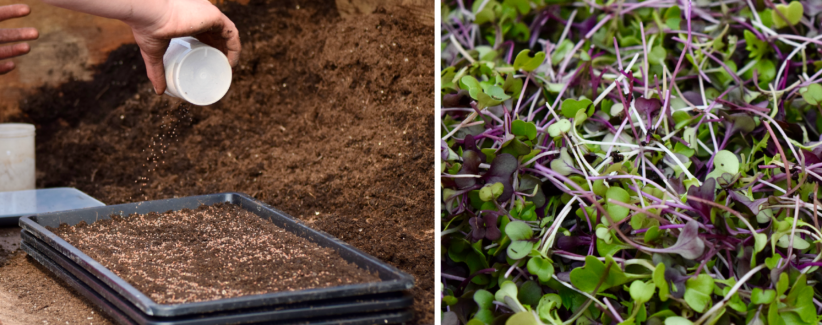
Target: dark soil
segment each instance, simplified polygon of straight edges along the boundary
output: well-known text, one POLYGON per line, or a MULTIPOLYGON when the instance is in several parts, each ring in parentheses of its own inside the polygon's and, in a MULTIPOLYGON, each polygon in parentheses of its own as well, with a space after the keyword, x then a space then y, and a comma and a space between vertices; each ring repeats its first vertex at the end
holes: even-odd
POLYGON ((37 124, 38 187, 73 186, 109 204, 230 191, 245 192, 416 276, 415 301, 416 323, 433 323, 434 237, 434 29, 407 15, 407 10, 378 8, 375 13, 345 20, 338 16, 333 1, 313 1, 255 0, 246 6, 229 3, 223 8, 243 34, 243 53, 230 90, 225 99, 209 107, 195 107, 170 98, 153 95, 137 47, 131 44, 113 52, 92 81, 71 82, 56 88, 42 88, 20 104, 24 114, 14 120, 37 124))
POLYGON ((325 248, 276 226, 271 222, 232 204, 216 204, 195 209, 140 215, 134 214, 125 218, 115 215, 108 219, 89 224, 82 222, 74 226, 63 224, 53 232, 131 284, 156 302, 163 304, 178 304, 284 291, 292 291, 380 281, 378 277, 347 262, 332 249, 325 248))
POLYGON ((12 255, 12 252, 6 250, 1 247, 0 248, 0 267, 4 266, 6 263, 10 255, 12 255))

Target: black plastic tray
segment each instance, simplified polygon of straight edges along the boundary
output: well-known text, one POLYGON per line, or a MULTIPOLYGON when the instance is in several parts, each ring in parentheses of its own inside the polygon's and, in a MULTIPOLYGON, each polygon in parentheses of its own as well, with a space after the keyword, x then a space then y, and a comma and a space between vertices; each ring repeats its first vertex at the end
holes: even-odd
POLYGON ((228 313, 220 313, 175 317, 152 317, 144 314, 89 273, 29 234, 25 234, 21 248, 36 260, 102 309, 118 323, 146 325, 190 325, 199 324, 208 325, 271 322, 283 323, 292 322, 311 324, 328 321, 331 319, 364 318, 381 322, 408 321, 412 315, 408 313, 407 318, 400 319, 396 318, 386 319, 380 318, 387 314, 406 314, 403 309, 413 304, 413 300, 409 295, 397 294, 384 294, 361 298, 326 301, 323 305, 305 304, 295 304, 286 308, 263 307, 228 313))
POLYGON ((401 291, 413 288, 414 278, 326 233, 312 229, 298 222, 286 214, 244 194, 236 193, 222 193, 207 195, 109 206, 62 212, 49 213, 20 218, 19 223, 21 227, 79 265, 129 301, 147 315, 167 317, 200 314, 265 306, 272 306, 338 298, 342 298, 401 291), (296 235, 307 239, 321 246, 334 249, 344 259, 370 272, 377 272, 382 281, 372 283, 356 284, 288 292, 279 292, 175 305, 159 304, 155 302, 121 278, 46 228, 51 227, 55 228, 63 223, 74 225, 82 221, 92 223, 98 220, 109 219, 111 215, 127 216, 133 214, 161 213, 186 209, 195 209, 202 205, 211 205, 222 202, 227 202, 235 204, 263 218, 270 220, 276 225, 296 235))

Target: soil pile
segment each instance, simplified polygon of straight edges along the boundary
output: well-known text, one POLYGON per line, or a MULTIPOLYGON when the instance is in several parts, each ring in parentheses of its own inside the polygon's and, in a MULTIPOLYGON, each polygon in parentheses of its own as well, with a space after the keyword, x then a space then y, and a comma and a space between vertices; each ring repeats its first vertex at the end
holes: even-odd
POLYGON ((91 82, 72 82, 57 88, 44 88, 20 104, 24 114, 14 120, 38 124, 38 187, 74 186, 109 204, 230 191, 245 192, 416 276, 415 307, 419 323, 433 323, 434 199, 434 60, 433 27, 423 25, 401 9, 377 9, 376 13, 345 20, 339 18, 332 1, 301 2, 253 0, 246 6, 227 3, 223 10, 237 25, 243 36, 243 51, 240 65, 235 69, 232 88, 223 100, 210 107, 197 107, 166 97, 155 96, 145 77, 143 64, 136 46, 126 46, 112 53, 91 82))
POLYGON ((347 262, 332 249, 325 248, 278 227, 269 221, 231 204, 216 204, 212 206, 202 206, 194 210, 186 209, 164 213, 135 214, 124 218, 117 215, 89 224, 81 222, 73 226, 63 224, 57 229, 52 229, 56 234, 94 259, 158 303, 173 304, 187 303, 285 291, 294 291, 359 283, 378 282, 379 278, 347 262))

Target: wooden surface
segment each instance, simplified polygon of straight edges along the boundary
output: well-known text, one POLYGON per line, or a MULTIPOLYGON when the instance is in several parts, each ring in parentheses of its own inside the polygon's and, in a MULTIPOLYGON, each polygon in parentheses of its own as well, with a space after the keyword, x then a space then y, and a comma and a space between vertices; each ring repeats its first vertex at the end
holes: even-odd
MULTIPOLYGON (((5 75, 0 75, 0 123, 7 117, 18 112, 18 103, 25 93, 46 84, 56 85, 72 78, 85 80, 91 77, 90 67, 103 61, 110 51, 125 43, 134 42, 130 29, 122 22, 88 15, 46 5, 40 0, 0 0, 0 6, 9 4, 22 3, 29 5, 33 11, 28 17, 0 22, 0 28, 36 27, 41 34, 38 40, 29 42, 32 47, 31 52, 27 55, 13 59, 17 66, 15 70, 5 75)), ((400 7, 400 12, 418 17, 421 22, 433 27, 434 23, 434 6, 437 0, 335 0, 342 17, 349 18, 371 13, 380 5, 387 7, 400 7)), ((246 4, 249 0, 232 0, 246 4)), ((209 0, 213 3, 231 0, 209 0)))

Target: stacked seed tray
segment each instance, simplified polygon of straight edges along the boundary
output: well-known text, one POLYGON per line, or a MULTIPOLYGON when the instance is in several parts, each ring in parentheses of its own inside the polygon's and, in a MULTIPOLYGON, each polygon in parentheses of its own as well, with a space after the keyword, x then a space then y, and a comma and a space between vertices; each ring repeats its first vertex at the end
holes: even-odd
POLYGON ((362 252, 327 234, 307 227, 284 213, 243 194, 223 193, 201 196, 109 206, 43 214, 20 218, 19 224, 22 228, 22 249, 110 316, 116 322, 122 324, 166 324, 171 325, 194 324, 238 324, 261 323, 295 324, 397 324, 410 321, 413 315, 410 309, 414 300, 404 291, 413 288, 414 278, 362 252), (372 273, 377 273, 381 282, 344 285, 333 287, 253 295, 217 300, 169 305, 156 303, 124 280, 46 228, 55 228, 64 223, 71 226, 83 221, 90 224, 113 215, 127 216, 132 214, 163 213, 171 210, 194 209, 202 205, 211 205, 222 202, 232 203, 263 218, 270 220, 277 226, 326 248, 334 249, 344 260, 372 273))

